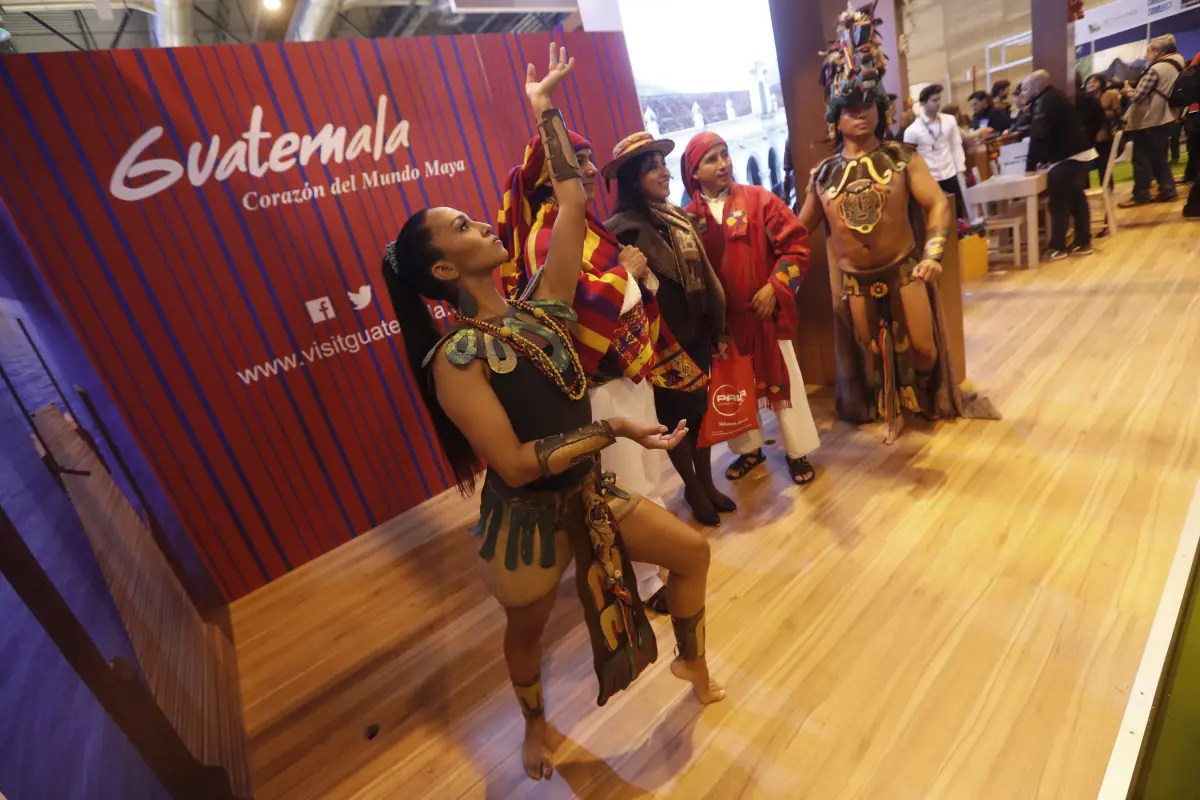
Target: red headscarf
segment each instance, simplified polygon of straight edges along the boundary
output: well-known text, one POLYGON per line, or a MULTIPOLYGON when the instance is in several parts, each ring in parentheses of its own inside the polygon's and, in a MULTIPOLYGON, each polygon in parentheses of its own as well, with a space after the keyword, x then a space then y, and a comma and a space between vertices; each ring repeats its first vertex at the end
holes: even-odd
POLYGON ((706 131, 696 135, 690 140, 683 153, 681 163, 684 185, 689 197, 699 197, 701 188, 699 181, 693 175, 705 155, 712 149, 719 146, 727 146, 725 140, 719 135, 714 132, 706 131))

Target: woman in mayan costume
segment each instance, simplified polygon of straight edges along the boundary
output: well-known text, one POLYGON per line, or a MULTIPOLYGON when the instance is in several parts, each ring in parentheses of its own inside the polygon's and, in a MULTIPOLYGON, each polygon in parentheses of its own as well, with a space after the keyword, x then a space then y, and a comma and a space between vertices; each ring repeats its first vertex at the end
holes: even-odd
POLYGON ((576 558, 576 584, 590 636, 601 704, 626 687, 657 657, 657 644, 630 576, 632 558, 669 569, 668 602, 678 646, 671 672, 692 684, 696 697, 706 704, 724 698, 724 691, 710 680, 705 655, 704 605, 710 548, 700 535, 661 508, 627 492, 597 465, 599 453, 624 438, 651 449, 671 450, 688 432, 621 417, 593 423, 584 369, 566 326, 577 318, 570 301, 575 295, 586 231, 586 199, 578 165, 560 113, 551 104, 550 95, 571 69, 564 52, 551 50, 549 74, 540 81, 530 65, 526 89, 541 130, 559 212, 542 278, 529 300, 509 303, 496 288, 493 277, 509 255, 490 227, 450 208, 428 208, 410 217, 388 250, 383 269, 411 362, 437 435, 462 490, 471 492, 483 463, 487 464, 477 535, 481 575, 507 614, 504 655, 526 725, 522 754, 525 771, 533 780, 549 779, 552 769, 540 675, 541 637, 566 566, 576 558), (447 303, 456 310, 452 331, 440 339, 426 301, 447 303))
MULTIPOLYGON (((573 304, 578 319, 568 326, 587 376, 595 421, 618 415, 650 420, 656 416, 652 386, 705 395, 708 376, 677 343, 662 320, 656 296, 659 284, 638 248, 624 247, 591 213, 598 173, 591 142, 569 130, 589 207, 579 280, 573 304)), ((520 299, 534 292, 547 259, 559 210, 541 137, 533 137, 526 149, 523 163, 510 172, 496 231, 510 253, 510 261, 501 267, 501 286, 508 299, 520 299)), ((630 441, 621 441, 601 454, 601 467, 620 476, 623 488, 651 502, 664 506, 661 485, 666 459, 662 451, 645 449, 630 441)), ((650 598, 645 604, 656 613, 667 614, 665 591, 656 567, 634 563, 639 585, 650 598)))
POLYGON ((841 303, 836 314, 837 408, 840 418, 861 423, 883 420, 887 426, 886 443, 894 442, 903 428, 906 411, 930 418, 1000 418, 988 400, 962 393, 958 385, 963 377, 953 374, 938 284, 950 221, 948 201, 921 156, 902 143, 883 140, 889 99, 881 83, 886 66, 876 29, 873 4, 858 11, 851 7, 839 17, 836 46, 826 53, 822 81, 828 97, 827 121, 838 152, 814 168, 799 217, 809 231, 823 224, 841 279, 841 303))

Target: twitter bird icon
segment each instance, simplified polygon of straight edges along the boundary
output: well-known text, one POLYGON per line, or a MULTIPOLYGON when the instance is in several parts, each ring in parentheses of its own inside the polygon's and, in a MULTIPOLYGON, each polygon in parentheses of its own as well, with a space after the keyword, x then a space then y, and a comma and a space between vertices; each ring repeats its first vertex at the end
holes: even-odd
POLYGON ((370 305, 372 301, 372 289, 370 285, 364 285, 356 292, 346 292, 353 305, 355 311, 361 311, 370 305))

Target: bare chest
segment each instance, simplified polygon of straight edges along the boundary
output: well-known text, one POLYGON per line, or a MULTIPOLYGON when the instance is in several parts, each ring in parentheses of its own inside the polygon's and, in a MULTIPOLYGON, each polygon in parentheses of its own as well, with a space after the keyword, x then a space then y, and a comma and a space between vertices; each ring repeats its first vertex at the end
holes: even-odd
POLYGON ((880 227, 887 229, 906 220, 909 195, 905 174, 891 174, 886 181, 877 180, 880 176, 868 174, 864 175, 848 171, 846 179, 840 186, 833 186, 821 193, 821 200, 825 215, 832 227, 842 229, 864 240, 876 239, 875 234, 880 227))

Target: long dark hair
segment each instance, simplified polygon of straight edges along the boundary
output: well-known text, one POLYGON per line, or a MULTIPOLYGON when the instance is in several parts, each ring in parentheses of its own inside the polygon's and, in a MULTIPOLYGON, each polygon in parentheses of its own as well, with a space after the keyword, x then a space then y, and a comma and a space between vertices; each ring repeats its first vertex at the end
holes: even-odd
POLYGON ((383 275, 401 329, 409 364, 434 427, 436 436, 451 466, 459 491, 466 496, 474 491, 477 476, 484 466, 464 435, 445 413, 438 401, 431 372, 422 367, 425 357, 439 342, 441 335, 424 300, 440 301, 457 308, 455 293, 450 286, 436 278, 431 271, 433 265, 444 256, 432 243, 432 234, 426 225, 426 209, 417 212, 406 221, 383 264, 383 275))
POLYGON ((647 218, 653 219, 649 206, 640 184, 642 165, 648 160, 659 154, 655 150, 633 157, 619 168, 616 175, 617 187, 617 200, 615 209, 618 213, 633 212, 647 218))

